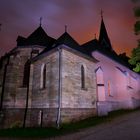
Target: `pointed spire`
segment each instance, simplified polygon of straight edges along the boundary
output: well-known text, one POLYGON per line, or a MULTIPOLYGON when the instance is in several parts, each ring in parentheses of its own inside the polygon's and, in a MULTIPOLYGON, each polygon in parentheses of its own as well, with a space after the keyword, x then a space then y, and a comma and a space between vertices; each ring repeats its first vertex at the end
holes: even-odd
POLYGON ((65 32, 67 32, 67 25, 65 25, 65 32))
POLYGON ((40 28, 42 24, 42 19, 44 18, 40 17, 40 28))
POLYGON ((99 41, 104 47, 109 49, 112 50, 112 48, 109 37, 108 38, 108 34, 104 23, 103 16, 103 12, 101 9, 101 24, 100 28, 99 41))
POLYGON ((101 8, 101 19, 103 19, 103 10, 101 8))

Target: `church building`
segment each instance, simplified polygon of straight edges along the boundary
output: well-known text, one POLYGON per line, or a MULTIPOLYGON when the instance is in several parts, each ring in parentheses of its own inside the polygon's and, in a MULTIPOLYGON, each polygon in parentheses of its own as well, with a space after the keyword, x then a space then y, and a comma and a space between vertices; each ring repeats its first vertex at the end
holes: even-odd
POLYGON ((75 122, 81 120, 94 116, 101 116, 106 115, 111 111, 121 109, 133 109, 140 106, 140 75, 132 71, 132 67, 128 64, 128 57, 124 54, 118 55, 113 49, 102 17, 101 21, 99 37, 87 42, 80 46, 66 30, 59 38, 55 39, 49 36, 44 30, 41 25, 31 34, 26 38, 19 35, 17 39, 17 46, 0 59, 0 128, 9 128, 18 125, 21 127, 43 127, 54 126, 58 127, 63 123, 75 122))

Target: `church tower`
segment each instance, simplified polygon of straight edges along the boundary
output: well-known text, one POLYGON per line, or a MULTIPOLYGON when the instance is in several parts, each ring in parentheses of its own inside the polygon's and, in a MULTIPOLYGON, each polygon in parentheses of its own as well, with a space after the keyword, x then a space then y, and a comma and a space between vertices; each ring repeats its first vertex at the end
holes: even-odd
POLYGON ((105 49, 109 50, 113 50, 112 47, 110 40, 108 36, 108 35, 104 22, 103 17, 103 13, 101 10, 101 22, 100 31, 99 38, 99 42, 105 49))

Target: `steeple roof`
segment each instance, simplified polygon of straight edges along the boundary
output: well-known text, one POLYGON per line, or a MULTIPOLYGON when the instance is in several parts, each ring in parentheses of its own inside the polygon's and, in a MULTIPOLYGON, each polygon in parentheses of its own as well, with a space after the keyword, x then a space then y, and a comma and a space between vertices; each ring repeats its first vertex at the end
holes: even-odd
POLYGON ((56 39, 52 39, 54 38, 48 36, 41 26, 37 28, 27 39, 27 41, 29 44, 36 45, 48 46, 52 45, 55 40, 56 39))
POLYGON ((100 29, 99 40, 100 44, 107 49, 112 50, 112 48, 110 40, 108 36, 106 28, 104 22, 103 17, 102 17, 100 29))
POLYGON ((71 49, 76 50, 84 54, 89 55, 89 52, 88 54, 84 47, 81 47, 73 38, 69 33, 68 34, 66 30, 55 42, 51 48, 45 48, 45 49, 42 53, 46 52, 50 50, 59 46, 59 45, 63 45, 63 44, 70 48, 73 48, 71 49))
POLYGON ((41 26, 39 26, 35 31, 28 36, 28 39, 36 38, 37 37, 42 36, 43 38, 48 36, 46 32, 45 32, 41 26))
POLYGON ((64 33, 57 39, 56 44, 64 44, 71 47, 79 47, 79 44, 70 36, 72 35, 70 35, 66 32, 64 33))
MULTIPOLYGON (((47 52, 48 52, 54 49, 54 50, 59 47, 61 47, 72 51, 77 54, 80 54, 85 57, 89 59, 89 58, 93 60, 93 56, 90 54, 88 52, 85 48, 78 44, 69 33, 65 30, 65 32, 56 40, 52 46, 53 47, 47 48, 47 47, 36 57, 42 56, 47 52)), ((96 60, 96 63, 97 61, 94 57, 94 61, 96 60)))
POLYGON ((100 45, 98 40, 96 39, 94 39, 85 43, 81 46, 89 55, 92 55, 92 52, 101 47, 100 46, 100 45))
POLYGON ((35 31, 26 38, 19 36, 17 40, 17 44, 18 46, 27 45, 37 45, 46 46, 50 46, 54 43, 55 39, 47 35, 46 33, 40 25, 35 31))
POLYGON ((84 49, 86 48, 81 47, 71 36, 69 33, 66 32, 64 33, 58 38, 56 42, 58 42, 55 44, 61 45, 59 44, 64 44, 71 48, 76 50, 85 54, 87 54, 86 50, 84 49))

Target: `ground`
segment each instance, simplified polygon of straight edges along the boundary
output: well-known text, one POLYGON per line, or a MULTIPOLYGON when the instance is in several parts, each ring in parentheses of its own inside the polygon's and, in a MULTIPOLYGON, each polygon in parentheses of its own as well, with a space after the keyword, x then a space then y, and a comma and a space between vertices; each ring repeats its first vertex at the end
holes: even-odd
POLYGON ((86 130, 81 130, 80 132, 68 135, 55 138, 49 139, 50 140, 94 140, 92 139, 97 140, 140 140, 140 111, 138 111, 131 114, 128 114, 124 116, 119 117, 115 119, 109 123, 104 123, 106 124, 99 125, 95 127, 84 129, 86 130))
MULTIPOLYGON (((77 132, 72 134, 68 134, 63 136, 53 137, 55 138, 50 138, 34 139, 37 140, 94 140, 92 139, 97 140, 140 140, 140 110, 137 111, 129 114, 128 114, 118 117, 111 121, 97 126, 84 129, 80 130, 77 132)), ((21 140, 18 138, 0 138, 0 140, 21 140)), ((30 139, 26 139, 26 140, 30 140, 33 138, 28 138, 30 139)), ((25 139, 20 139, 23 140, 25 139)))

